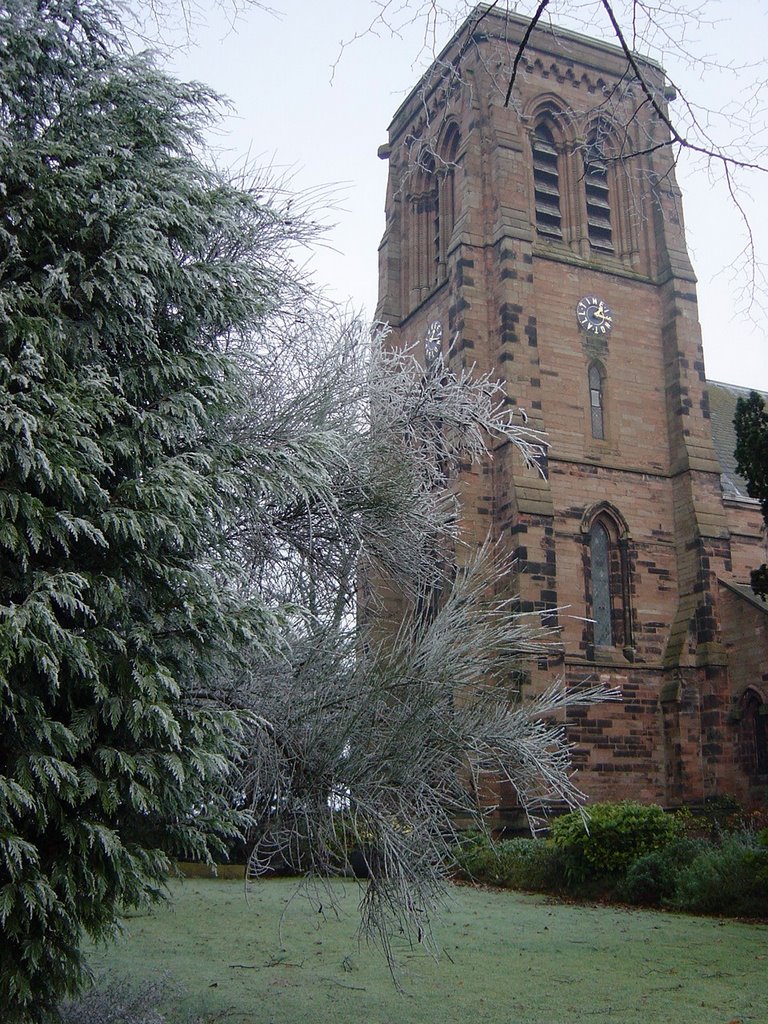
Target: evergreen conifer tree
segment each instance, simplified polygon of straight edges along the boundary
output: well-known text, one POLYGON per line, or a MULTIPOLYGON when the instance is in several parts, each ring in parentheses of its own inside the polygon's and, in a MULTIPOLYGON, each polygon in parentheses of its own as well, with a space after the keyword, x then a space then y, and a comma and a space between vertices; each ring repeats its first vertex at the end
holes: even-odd
MULTIPOLYGON (((227 352, 227 341, 247 335, 272 301, 274 288, 262 259, 274 214, 201 163, 199 132, 212 115, 215 97, 199 86, 179 84, 158 71, 150 57, 130 55, 110 30, 120 31, 110 7, 95 0, 8 0, 0 5, 0 693, 0 1004, 4 1021, 43 1019, 59 997, 83 983, 82 937, 101 938, 113 932, 117 911, 159 896, 171 856, 207 858, 244 827, 226 785, 242 721, 208 697, 246 644, 269 650, 279 618, 255 592, 246 593, 224 541, 245 495, 280 478, 280 467, 266 467, 255 446, 233 442, 232 423, 244 414, 243 366, 227 352)), ((292 484, 302 470, 294 458, 292 484)))
MULTIPOLYGON (((738 398, 734 420, 737 439, 735 454, 737 462, 737 471, 746 478, 750 497, 759 499, 764 522, 768 525, 768 414, 763 397, 753 390, 747 398, 738 398)), ((764 598, 768 598, 768 566, 765 563, 751 571, 751 585, 754 592, 764 598)))

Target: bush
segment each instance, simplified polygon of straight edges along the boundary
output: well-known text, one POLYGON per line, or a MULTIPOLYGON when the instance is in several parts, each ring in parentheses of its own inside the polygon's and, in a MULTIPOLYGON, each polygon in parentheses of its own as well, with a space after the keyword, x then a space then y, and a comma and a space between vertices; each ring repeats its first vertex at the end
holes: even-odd
POLYGON ((461 838, 459 843, 454 850, 454 865, 456 873, 459 877, 472 881, 477 881, 489 884, 500 884, 498 880, 501 872, 501 863, 498 846, 489 836, 481 832, 467 832, 461 838))
POLYGON ((135 986, 124 980, 109 981, 98 984, 75 1000, 68 1000, 59 1007, 61 1024, 165 1024, 166 1016, 157 1008, 173 994, 169 991, 168 980, 164 978, 149 980, 135 986))
POLYGON ((532 891, 559 891, 562 887, 563 872, 561 854, 549 841, 529 838, 518 838, 496 842, 482 834, 472 834, 464 839, 456 851, 455 858, 459 874, 471 880, 504 887, 532 891))
POLYGON ((735 798, 727 795, 720 795, 705 799, 702 805, 693 808, 686 806, 678 808, 675 812, 675 817, 679 820, 684 833, 691 838, 705 838, 714 839, 726 833, 749 828, 759 829, 762 818, 761 812, 747 812, 735 798))
POLYGON ((725 836, 719 844, 706 847, 679 874, 672 905, 681 910, 704 913, 715 913, 731 916, 768 917, 768 849, 754 833, 742 832, 725 836))
POLYGON ((645 805, 631 800, 617 803, 597 803, 587 808, 588 821, 586 825, 581 813, 574 811, 555 820, 551 830, 552 843, 565 855, 565 868, 570 880, 579 882, 590 878, 619 875, 626 871, 632 862, 643 856, 667 845, 678 837, 681 828, 675 818, 666 814, 658 805, 645 805))
POLYGON ((658 906, 673 899, 676 893, 678 881, 681 871, 691 863, 706 847, 705 841, 686 838, 673 841, 668 845, 643 856, 631 864, 617 892, 618 897, 632 904, 652 906, 658 906))

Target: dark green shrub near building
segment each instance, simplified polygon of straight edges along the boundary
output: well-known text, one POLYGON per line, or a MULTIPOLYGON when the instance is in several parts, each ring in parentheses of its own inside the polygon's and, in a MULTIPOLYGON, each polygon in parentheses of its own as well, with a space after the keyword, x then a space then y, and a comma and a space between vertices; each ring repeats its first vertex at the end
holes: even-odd
POLYGON ((716 839, 685 835, 685 816, 669 815, 660 808, 627 801, 614 804, 596 804, 589 808, 588 829, 578 811, 555 820, 548 839, 520 838, 496 841, 484 833, 468 833, 454 851, 457 877, 500 887, 557 894, 565 892, 581 898, 607 897, 642 906, 668 906, 685 912, 768 918, 768 828, 758 832, 743 829, 722 833, 716 839))
POLYGON ((674 896, 670 902, 676 909, 700 913, 713 913, 731 916, 768 917, 768 847, 761 833, 740 832, 724 836, 718 843, 706 845, 689 864, 680 871, 674 896))
POLYGON ((674 898, 681 872, 702 852, 707 848, 707 843, 703 840, 680 838, 662 848, 640 857, 629 866, 617 892, 619 898, 633 904, 649 906, 659 906, 674 898))
POLYGON ((554 820, 551 831, 551 841, 565 855, 565 866, 571 881, 576 882, 599 876, 614 876, 623 874, 633 861, 674 841, 680 835, 680 826, 675 818, 665 813, 661 807, 630 801, 624 801, 617 803, 597 803, 587 808, 587 821, 578 810, 554 820))

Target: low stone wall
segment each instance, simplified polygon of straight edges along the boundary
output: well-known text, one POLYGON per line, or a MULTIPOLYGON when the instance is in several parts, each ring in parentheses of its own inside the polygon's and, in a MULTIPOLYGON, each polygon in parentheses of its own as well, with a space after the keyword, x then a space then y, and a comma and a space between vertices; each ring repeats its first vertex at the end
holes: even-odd
POLYGON ((176 866, 183 876, 187 878, 211 878, 244 880, 245 875, 245 865, 239 864, 221 864, 214 866, 205 863, 179 862, 176 866))

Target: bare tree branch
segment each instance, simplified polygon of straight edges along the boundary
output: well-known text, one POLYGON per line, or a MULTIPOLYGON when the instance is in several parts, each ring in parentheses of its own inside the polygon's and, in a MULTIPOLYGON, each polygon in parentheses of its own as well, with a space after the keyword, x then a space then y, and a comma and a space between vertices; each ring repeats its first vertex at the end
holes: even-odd
POLYGON ((508 106, 510 101, 517 75, 519 64, 526 50, 531 35, 545 10, 549 4, 550 0, 541 0, 527 28, 514 59, 507 90, 504 101, 504 107, 508 106))
POLYGON ((655 91, 651 89, 635 55, 629 46, 616 17, 610 0, 599 0, 608 16, 619 44, 635 77, 658 118, 666 127, 670 133, 671 139, 667 145, 677 145, 719 161, 724 165, 729 165, 746 169, 768 172, 768 166, 758 162, 745 161, 722 152, 715 145, 705 146, 694 143, 679 132, 668 115, 664 107, 660 104, 655 91))

